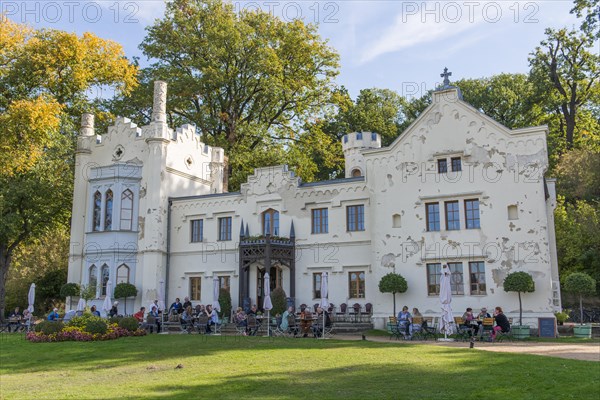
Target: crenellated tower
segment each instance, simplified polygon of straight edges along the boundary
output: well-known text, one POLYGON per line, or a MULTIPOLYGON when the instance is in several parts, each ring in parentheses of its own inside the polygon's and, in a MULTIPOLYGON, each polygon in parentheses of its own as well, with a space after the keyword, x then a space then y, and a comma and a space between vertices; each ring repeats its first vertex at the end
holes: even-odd
POLYGON ((381 138, 379 134, 372 132, 353 132, 343 136, 342 140, 342 144, 345 160, 345 178, 364 176, 366 170, 362 150, 380 148, 381 146, 381 138))

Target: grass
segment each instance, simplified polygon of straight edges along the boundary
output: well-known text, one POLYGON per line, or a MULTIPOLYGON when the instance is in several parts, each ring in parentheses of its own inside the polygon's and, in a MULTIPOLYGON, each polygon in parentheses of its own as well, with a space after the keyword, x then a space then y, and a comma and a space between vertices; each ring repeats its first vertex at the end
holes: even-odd
POLYGON ((600 363, 518 354, 507 354, 403 342, 383 343, 360 341, 238 337, 208 337, 197 335, 154 335, 99 342, 29 343, 20 335, 0 335, 0 399, 125 399, 136 398, 159 399, 338 399, 395 399, 400 398, 423 399, 443 398, 448 399, 600 399, 600 363))

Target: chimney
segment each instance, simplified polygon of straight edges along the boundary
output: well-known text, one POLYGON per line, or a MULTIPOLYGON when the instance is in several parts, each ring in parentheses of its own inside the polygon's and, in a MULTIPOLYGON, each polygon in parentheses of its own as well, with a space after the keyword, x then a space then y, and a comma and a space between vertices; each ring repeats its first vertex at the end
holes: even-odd
POLYGON ((93 136, 95 135, 94 126, 94 115, 90 113, 84 113, 81 117, 80 137, 81 136, 93 136))

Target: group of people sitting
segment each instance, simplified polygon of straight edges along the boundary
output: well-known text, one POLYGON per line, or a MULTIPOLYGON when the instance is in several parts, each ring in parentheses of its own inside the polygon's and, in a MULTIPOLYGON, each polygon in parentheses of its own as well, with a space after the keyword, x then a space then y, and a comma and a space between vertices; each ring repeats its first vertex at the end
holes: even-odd
MULTIPOLYGON (((213 310, 212 305, 197 305, 193 307, 191 302, 187 296, 183 304, 177 297, 169 308, 166 319, 170 322, 179 322, 186 331, 190 331, 194 328, 194 323, 206 317, 207 322, 204 327, 205 333, 212 334, 212 327, 219 323, 219 318, 216 310, 213 310)), ((148 308, 150 310, 146 316, 146 307, 142 307, 132 316, 140 322, 142 328, 150 330, 151 334, 156 329, 157 333, 160 332, 162 327, 161 322, 162 311, 159 307, 158 299, 154 301, 148 308)))
MULTIPOLYGON (((290 306, 282 315, 277 314, 275 317, 276 322, 274 328, 275 332, 282 332, 289 333, 295 336, 307 337, 311 335, 315 338, 321 337, 324 331, 323 327, 327 328, 331 327, 332 323, 328 312, 319 306, 314 314, 308 307, 302 307, 298 316, 294 311, 294 307, 290 306), (299 324, 296 323, 296 319, 299 319, 299 324)), ((237 308, 233 318, 233 322, 242 329, 243 335, 255 335, 262 324, 259 318, 257 321, 258 309, 254 304, 247 313, 240 307, 237 308), (249 320, 255 320, 250 324, 249 320)))
POLYGON ((21 313, 19 307, 15 307, 14 311, 9 314, 9 321, 7 327, 8 332, 17 332, 21 330, 28 330, 31 326, 33 316, 27 308, 21 313))
MULTIPOLYGON (((487 312, 487 308, 483 307, 477 315, 474 314, 472 308, 468 307, 462 317, 462 323, 464 327, 468 329, 469 335, 482 337, 484 331, 483 318, 494 318, 494 325, 490 333, 491 341, 495 340, 497 333, 500 332, 506 333, 510 331, 510 323, 500 306, 495 308, 493 317, 487 312)), ((413 333, 427 328, 427 321, 423 319, 421 314, 417 308, 413 308, 412 314, 408 311, 408 307, 404 306, 397 316, 397 322, 399 331, 408 339, 412 338, 413 333), (421 317, 422 324, 417 324, 413 323, 413 317, 421 317)))
POLYGON ((487 312, 487 308, 483 307, 477 315, 474 314, 472 308, 468 307, 462 317, 463 325, 468 331, 469 335, 481 337, 483 335, 484 329, 483 320, 486 318, 493 318, 494 324, 490 333, 491 340, 494 341, 498 332, 506 333, 510 332, 510 323, 500 306, 494 308, 493 317, 487 312))

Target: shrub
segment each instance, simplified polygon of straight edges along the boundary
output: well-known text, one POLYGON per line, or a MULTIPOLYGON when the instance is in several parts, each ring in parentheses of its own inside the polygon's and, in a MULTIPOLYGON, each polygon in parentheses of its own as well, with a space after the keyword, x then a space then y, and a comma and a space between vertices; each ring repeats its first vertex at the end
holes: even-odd
POLYGON ((271 295, 271 299, 273 307, 271 311, 272 315, 283 314, 287 308, 287 304, 286 295, 285 291, 281 288, 277 288, 272 291, 271 295))
POLYGON ((62 322, 56 321, 43 321, 38 324, 34 328, 36 332, 40 332, 46 335, 48 335, 55 334, 59 332, 64 328, 64 324, 62 322))
POLYGON ((119 324, 120 321, 124 318, 123 316, 119 316, 115 315, 115 316, 109 318, 108 320, 110 324, 119 324))
POLYGON ((85 313, 81 316, 77 316, 72 318, 67 324, 67 326, 77 327, 80 328, 84 329, 90 321, 98 320, 102 320, 102 318, 94 315, 90 313, 85 313))
POLYGON ((228 318, 231 316, 232 305, 230 292, 224 288, 220 288, 218 301, 221 307, 222 316, 228 318))
POLYGON ((94 318, 96 319, 90 319, 87 323, 84 329, 84 331, 85 331, 92 334, 98 334, 103 335, 107 332, 108 328, 107 322, 104 320, 98 317, 94 318))
POLYGON ((79 284, 75 283, 66 283, 61 287, 60 292, 61 297, 65 298, 71 296, 78 296, 80 293, 81 288, 80 288, 79 284))
POLYGON ((136 297, 138 292, 137 288, 133 284, 129 283, 122 282, 122 283, 117 284, 114 290, 114 298, 119 299, 124 299, 124 313, 126 313, 126 298, 131 297, 136 297))
POLYGON ((528 273, 520 271, 521 272, 515 272, 508 275, 506 277, 503 284, 505 292, 518 292, 519 302, 519 325, 522 325, 522 306, 521 293, 534 292, 535 286, 532 276, 528 273))
POLYGON ((396 299, 395 297, 396 293, 402 293, 406 292, 408 288, 407 283, 404 277, 399 274, 393 273, 389 273, 382 277, 379 283, 379 288, 380 292, 385 293, 393 293, 393 310, 395 316, 396 314, 396 299))
POLYGON ((139 323, 138 322, 135 318, 131 317, 124 317, 123 319, 122 317, 118 323, 119 327, 127 330, 131 332, 132 332, 136 331, 139 327, 139 323))
POLYGON ((590 296, 595 293, 596 285, 596 281, 589 275, 585 273, 579 272, 574 272, 567 276, 564 282, 563 289, 568 292, 575 294, 579 296, 580 310, 581 323, 583 324, 583 296, 590 296))

